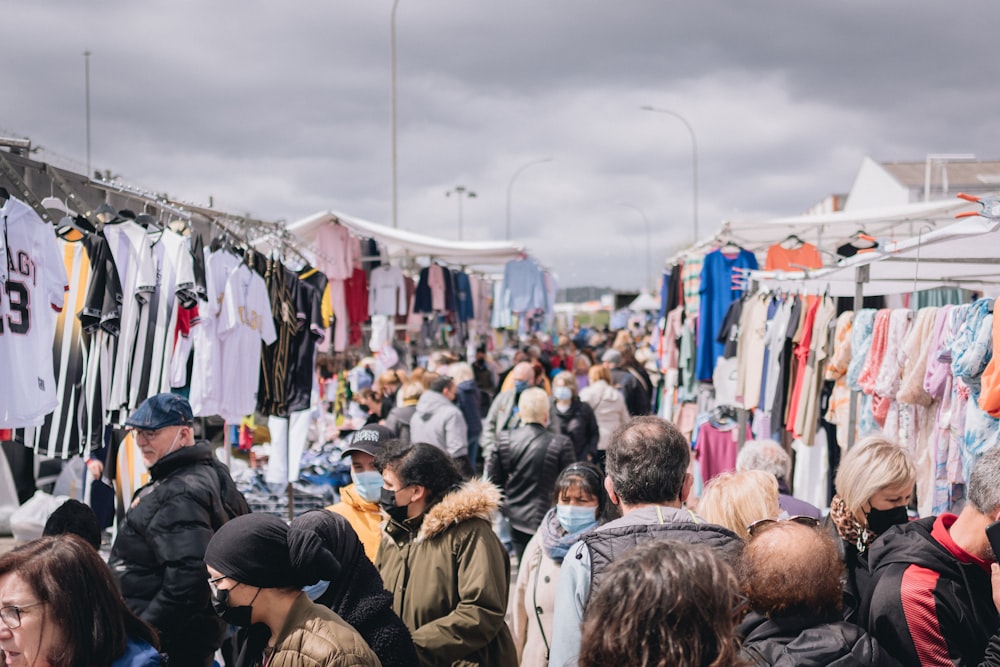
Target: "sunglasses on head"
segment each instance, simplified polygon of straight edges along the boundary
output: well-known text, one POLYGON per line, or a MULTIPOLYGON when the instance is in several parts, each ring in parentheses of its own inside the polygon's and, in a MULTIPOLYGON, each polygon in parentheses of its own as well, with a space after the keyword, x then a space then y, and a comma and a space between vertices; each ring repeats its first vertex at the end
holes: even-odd
POLYGON ((747 531, 750 539, 754 537, 770 527, 777 524, 785 521, 797 523, 805 526, 814 528, 819 526, 819 520, 811 516, 797 515, 782 519, 762 519, 752 523, 747 526, 747 531))

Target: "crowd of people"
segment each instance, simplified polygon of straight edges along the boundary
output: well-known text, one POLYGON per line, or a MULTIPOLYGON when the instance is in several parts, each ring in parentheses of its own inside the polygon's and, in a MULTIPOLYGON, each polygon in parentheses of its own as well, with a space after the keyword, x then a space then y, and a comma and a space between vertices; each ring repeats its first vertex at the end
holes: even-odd
POLYGON ((546 356, 529 344, 503 373, 481 351, 471 363, 438 355, 424 369, 385 371, 359 397, 371 419, 352 434, 344 453, 352 474, 336 505, 286 520, 250 511, 207 443, 195 442, 190 405, 181 397, 164 393, 148 399, 129 419, 152 480, 138 492, 121 523, 107 563, 99 556, 86 507, 76 502, 53 514, 45 536, 0 556, 0 667, 145 667, 158 664, 208 666, 220 655, 225 665, 281 667, 380 665, 585 666, 617 665, 719 667, 747 665, 1000 665, 1000 569, 989 537, 1000 537, 1000 449, 987 451, 972 469, 965 506, 956 514, 910 519, 917 465, 906 446, 872 435, 843 453, 828 512, 797 499, 789 491, 792 461, 780 442, 749 442, 741 448, 735 470, 712 477, 695 498, 691 443, 672 423, 653 415, 653 381, 636 358, 634 343, 624 331, 607 347, 559 345, 546 356))

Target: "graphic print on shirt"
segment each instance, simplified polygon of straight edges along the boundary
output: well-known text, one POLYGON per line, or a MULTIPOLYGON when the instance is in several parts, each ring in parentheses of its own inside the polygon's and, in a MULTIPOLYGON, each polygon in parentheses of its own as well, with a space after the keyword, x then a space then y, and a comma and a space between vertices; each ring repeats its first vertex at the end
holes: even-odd
POLYGON ((11 196, 0 209, 0 324, 0 366, 8 372, 8 381, 0 392, 0 428, 14 428, 40 425, 46 415, 58 406, 53 366, 45 360, 51 359, 56 314, 62 310, 67 286, 67 273, 54 232, 28 205, 11 196))

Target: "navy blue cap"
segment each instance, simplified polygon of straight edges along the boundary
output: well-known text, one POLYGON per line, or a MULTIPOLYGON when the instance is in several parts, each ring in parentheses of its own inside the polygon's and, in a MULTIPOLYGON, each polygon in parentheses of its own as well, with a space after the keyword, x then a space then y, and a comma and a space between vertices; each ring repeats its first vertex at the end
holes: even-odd
POLYGON ((128 418, 125 423, 128 427, 144 430, 156 430, 167 426, 182 425, 190 425, 193 421, 193 414, 189 402, 181 396, 170 393, 160 393, 145 400, 128 418))

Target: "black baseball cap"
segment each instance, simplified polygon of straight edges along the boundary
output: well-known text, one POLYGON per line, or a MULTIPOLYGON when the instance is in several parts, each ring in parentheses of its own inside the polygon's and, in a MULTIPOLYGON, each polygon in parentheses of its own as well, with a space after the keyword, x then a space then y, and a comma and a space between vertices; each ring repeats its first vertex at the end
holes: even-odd
POLYGON ((341 458, 345 458, 354 452, 362 452, 374 456, 378 456, 386 442, 397 438, 394 432, 387 427, 377 424, 370 424, 354 432, 348 448, 344 450, 341 458))
POLYGON ((193 424, 193 417, 192 408, 186 399, 176 394, 168 393, 161 393, 146 399, 128 418, 124 424, 128 427, 143 430, 156 430, 168 426, 193 424))

